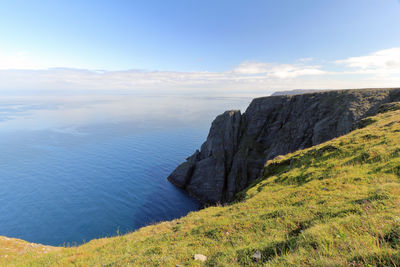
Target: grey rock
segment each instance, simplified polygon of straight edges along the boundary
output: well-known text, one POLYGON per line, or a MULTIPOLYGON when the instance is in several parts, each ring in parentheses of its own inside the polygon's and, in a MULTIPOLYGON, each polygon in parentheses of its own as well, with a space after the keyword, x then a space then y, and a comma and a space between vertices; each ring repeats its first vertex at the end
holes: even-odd
POLYGON ((199 260, 203 262, 207 261, 207 256, 206 256, 202 254, 195 254, 194 256, 194 260, 199 260))
POLYGON ((261 260, 262 255, 260 251, 258 249, 252 256, 253 260, 257 261, 261 260))
POLYGON ((266 161, 278 156, 316 145, 347 133, 354 129, 363 118, 375 114, 383 104, 400 100, 400 88, 392 89, 374 89, 329 91, 307 94, 263 97, 254 99, 243 115, 237 110, 227 111, 215 119, 212 124, 206 142, 201 146, 201 150, 197 151, 171 173, 167 180, 186 190, 198 199, 203 204, 225 203, 233 200, 236 193, 244 189, 259 177, 266 161))

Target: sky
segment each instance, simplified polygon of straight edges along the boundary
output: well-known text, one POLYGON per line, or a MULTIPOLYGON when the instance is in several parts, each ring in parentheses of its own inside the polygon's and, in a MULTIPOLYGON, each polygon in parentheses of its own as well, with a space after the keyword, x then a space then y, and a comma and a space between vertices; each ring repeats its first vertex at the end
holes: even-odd
POLYGON ((77 0, 19 0, 7 1, 0 1, 0 92, 36 91, 102 91, 186 93, 255 94, 267 94, 275 90, 288 89, 318 89, 380 87, 400 87, 400 0, 394 0, 240 0, 173 0, 169 1, 77 0))

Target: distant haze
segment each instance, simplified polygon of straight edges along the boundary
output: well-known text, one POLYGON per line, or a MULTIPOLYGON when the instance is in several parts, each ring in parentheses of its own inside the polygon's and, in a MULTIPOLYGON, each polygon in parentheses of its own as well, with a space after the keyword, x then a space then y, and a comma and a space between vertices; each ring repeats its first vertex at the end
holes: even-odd
POLYGON ((296 95, 301 94, 314 93, 324 91, 322 90, 311 90, 293 89, 295 90, 282 91, 278 91, 271 94, 271 96, 288 95, 296 95))

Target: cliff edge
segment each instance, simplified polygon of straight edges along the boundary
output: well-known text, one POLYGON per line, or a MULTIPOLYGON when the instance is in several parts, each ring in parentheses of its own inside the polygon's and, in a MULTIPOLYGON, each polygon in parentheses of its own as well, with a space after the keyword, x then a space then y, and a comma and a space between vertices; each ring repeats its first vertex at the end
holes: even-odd
POLYGON ((172 172, 168 178, 171 183, 186 190, 204 204, 226 203, 232 201, 236 193, 244 189, 259 177, 266 161, 285 154, 313 146, 350 132, 365 117, 375 114, 379 107, 383 104, 400 100, 400 87, 391 89, 371 89, 330 91, 298 95, 290 95, 263 97, 254 99, 243 114, 237 110, 227 111, 219 116, 213 121, 207 139, 198 150, 172 172))

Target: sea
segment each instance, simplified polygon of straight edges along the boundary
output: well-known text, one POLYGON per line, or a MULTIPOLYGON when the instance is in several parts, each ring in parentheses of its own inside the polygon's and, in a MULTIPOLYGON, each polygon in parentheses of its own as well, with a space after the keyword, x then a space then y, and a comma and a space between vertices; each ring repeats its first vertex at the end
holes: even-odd
POLYGON ((75 246, 97 238, 108 237, 131 232, 141 227, 163 221, 178 218, 199 209, 199 203, 185 192, 169 183, 166 178, 176 167, 201 146, 207 136, 210 125, 215 116, 229 109, 245 110, 252 99, 248 97, 213 97, 182 95, 155 95, 105 94, 72 95, 63 94, 59 95, 0 95, 0 235, 48 245, 63 246, 75 246))

